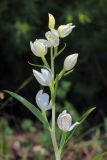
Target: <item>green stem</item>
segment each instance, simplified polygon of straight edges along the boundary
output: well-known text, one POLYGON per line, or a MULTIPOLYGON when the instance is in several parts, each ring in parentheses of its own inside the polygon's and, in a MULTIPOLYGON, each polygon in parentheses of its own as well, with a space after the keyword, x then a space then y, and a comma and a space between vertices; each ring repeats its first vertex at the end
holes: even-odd
POLYGON ((47 67, 50 69, 50 67, 44 55, 42 56, 41 57, 41 58, 43 62, 46 66, 47 67))
MULTIPOLYGON (((55 89, 54 80, 52 81, 50 88, 52 101, 52 125, 51 136, 54 149, 55 153, 55 156, 57 156, 58 148, 57 140, 56 140, 55 125, 55 98, 54 93, 55 95, 55 89)), ((53 47, 51 47, 51 68, 53 76, 53 79, 54 79, 54 65, 53 52, 53 47)), ((61 160, 59 159, 57 158, 57 160, 61 160)))
POLYGON ((61 160, 61 156, 60 152, 56 152, 55 155, 56 160, 61 160))
POLYGON ((53 47, 51 47, 51 69, 54 77, 54 66, 53 53, 53 47))
POLYGON ((58 151, 58 147, 56 138, 55 129, 55 105, 54 92, 54 88, 53 84, 50 88, 51 90, 52 104, 52 125, 51 136, 54 149, 55 153, 56 152, 58 151))
POLYGON ((61 72, 60 72, 58 76, 58 80, 60 80, 65 73, 65 69, 63 68, 61 72))

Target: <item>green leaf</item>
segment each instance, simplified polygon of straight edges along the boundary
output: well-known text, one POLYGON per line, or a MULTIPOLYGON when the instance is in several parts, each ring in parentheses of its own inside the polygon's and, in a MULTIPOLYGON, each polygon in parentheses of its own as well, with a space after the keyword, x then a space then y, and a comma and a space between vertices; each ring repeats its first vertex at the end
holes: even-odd
POLYGON ((61 152, 61 150, 62 150, 65 144, 67 134, 64 132, 63 131, 60 143, 60 148, 59 146, 61 152))
MULTIPOLYGON (((95 107, 92 108, 87 110, 82 116, 78 122, 80 122, 81 125, 84 121, 90 114, 92 112, 97 108, 95 107)), ((66 133, 68 134, 66 140, 66 144, 69 140, 69 138, 70 140, 73 135, 75 131, 78 126, 76 126, 71 133, 66 133)))
POLYGON ((32 104, 24 98, 21 96, 13 92, 6 90, 3 91, 7 93, 10 95, 20 102, 33 114, 46 126, 44 127, 49 127, 49 125, 47 121, 45 119, 40 111, 32 104))
POLYGON ((107 152, 103 152, 103 153, 97 155, 91 160, 101 160, 101 158, 104 158, 102 157, 107 156, 107 152))
POLYGON ((58 52, 54 55, 53 59, 54 59, 63 52, 66 47, 66 42, 64 46, 59 52, 58 52))
POLYGON ((73 69, 69 71, 64 74, 64 76, 66 76, 74 71, 74 69, 73 69))
POLYGON ((97 108, 95 107, 92 108, 87 110, 82 116, 79 121, 81 123, 83 123, 85 119, 89 116, 89 114, 95 110, 97 108))
POLYGON ((38 67, 43 68, 45 66, 41 65, 34 64, 28 61, 28 64, 34 67, 38 67))
POLYGON ((48 66, 42 65, 34 64, 28 61, 28 64, 34 67, 45 68, 49 70, 51 69, 47 67, 48 66))

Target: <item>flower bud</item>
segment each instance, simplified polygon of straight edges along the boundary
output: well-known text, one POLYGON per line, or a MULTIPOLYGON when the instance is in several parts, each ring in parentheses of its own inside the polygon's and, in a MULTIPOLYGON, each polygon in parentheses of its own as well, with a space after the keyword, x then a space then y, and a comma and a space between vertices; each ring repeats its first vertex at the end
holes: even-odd
POLYGON ((76 25, 72 25, 72 23, 70 23, 68 24, 59 26, 58 29, 59 35, 62 39, 63 38, 69 35, 72 31, 75 26, 76 25))
POLYGON ((46 32, 45 37, 46 35, 47 40, 51 43, 51 47, 57 47, 59 44, 59 34, 57 30, 53 29, 51 29, 51 31, 46 32))
POLYGON ((36 102, 39 108, 43 111, 44 111, 48 110, 52 108, 52 102, 50 101, 49 103, 49 95, 47 93, 43 93, 43 90, 41 90, 37 93, 36 98, 36 102))
POLYGON ((54 29, 55 25, 55 19, 53 15, 49 13, 48 15, 49 17, 49 21, 48 25, 49 29, 54 29))
POLYGON ((41 57, 42 55, 46 55, 47 53, 47 48, 45 44, 40 40, 36 40, 36 41, 33 42, 35 43, 30 42, 31 50, 37 57, 41 57))
POLYGON ((35 70, 33 70, 33 73, 35 77, 40 84, 44 86, 48 86, 52 81, 53 80, 53 76, 51 72, 49 70, 45 69, 41 69, 41 72, 39 72, 35 70))
POLYGON ((72 125, 72 118, 70 114, 66 113, 66 110, 65 110, 60 114, 59 115, 57 121, 58 126, 61 130, 65 132, 73 130, 75 126, 79 125, 81 123, 77 122, 72 125))
POLYGON ((67 71, 73 69, 73 68, 76 64, 77 62, 78 54, 77 53, 67 56, 64 62, 64 69, 67 71))

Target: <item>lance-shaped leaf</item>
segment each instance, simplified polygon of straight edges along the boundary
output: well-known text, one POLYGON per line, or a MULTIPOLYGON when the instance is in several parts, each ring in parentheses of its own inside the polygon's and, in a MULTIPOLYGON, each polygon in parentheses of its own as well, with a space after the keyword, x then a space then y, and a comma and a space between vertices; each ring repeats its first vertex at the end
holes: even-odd
POLYGON ((60 142, 60 145, 59 148, 61 152, 65 144, 66 140, 66 138, 67 134, 63 132, 62 135, 60 142))
POLYGON ((79 121, 81 123, 83 123, 86 118, 97 108, 95 107, 88 109, 82 116, 79 121))
POLYGON ((31 103, 27 100, 21 96, 13 92, 6 90, 3 91, 7 93, 20 102, 34 115, 43 123, 45 127, 49 127, 49 125, 47 121, 45 119, 40 111, 31 103))

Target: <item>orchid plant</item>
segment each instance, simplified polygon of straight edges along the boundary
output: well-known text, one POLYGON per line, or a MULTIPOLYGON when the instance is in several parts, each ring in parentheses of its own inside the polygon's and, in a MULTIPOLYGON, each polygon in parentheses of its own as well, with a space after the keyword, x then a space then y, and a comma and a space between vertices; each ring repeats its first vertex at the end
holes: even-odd
MULTIPOLYGON (((36 39, 34 42, 30 42, 30 44, 31 50, 35 56, 41 58, 43 65, 37 65, 42 69, 39 71, 33 68, 33 74, 36 79, 40 85, 44 86, 49 88, 50 92, 50 96, 42 89, 37 92, 35 100, 38 107, 35 106, 28 101, 24 98, 16 93, 5 90, 5 92, 9 94, 15 98, 19 101, 26 107, 42 122, 44 126, 50 133, 52 141, 55 154, 55 159, 57 160, 61 160, 62 152, 66 144, 71 138, 73 134, 76 129, 87 117, 95 108, 95 107, 92 108, 87 110, 81 117, 81 119, 74 123, 72 123, 72 117, 66 110, 62 111, 56 119, 56 95, 59 81, 63 78, 62 77, 66 76, 72 72, 77 62, 78 57, 78 53, 72 54, 66 57, 64 61, 63 67, 60 73, 56 74, 54 67, 54 62, 57 57, 62 53, 66 46, 64 46, 60 51, 58 47, 60 45, 61 39, 69 35, 75 27, 76 26, 71 23, 64 25, 60 25, 57 30, 56 28, 55 30, 55 19, 53 15, 49 13, 49 21, 48 26, 49 30, 45 35, 46 39, 36 39), (57 138, 56 133, 56 125, 58 126, 61 131, 61 135, 60 139, 57 138), (52 113, 51 124, 49 121, 47 116, 47 112, 49 109, 52 113), (49 57, 50 55, 51 62, 49 63, 46 58, 47 53, 49 57), (50 53, 47 52, 50 51, 50 53)), ((33 64, 33 66, 35 66, 36 67, 37 66, 33 64)))

